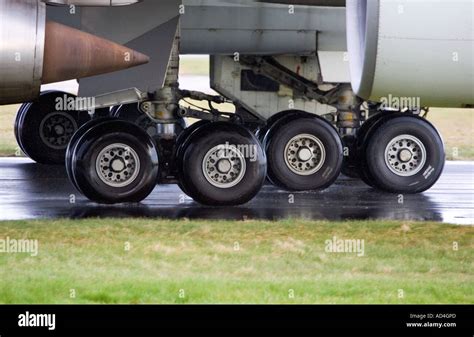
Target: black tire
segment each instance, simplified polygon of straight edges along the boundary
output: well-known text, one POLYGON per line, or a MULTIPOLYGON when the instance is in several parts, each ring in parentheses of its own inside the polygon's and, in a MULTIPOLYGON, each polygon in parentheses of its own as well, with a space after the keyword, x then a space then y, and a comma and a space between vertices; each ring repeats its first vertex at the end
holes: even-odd
MULTIPOLYGON (((29 106, 33 103, 29 102, 26 102, 21 105, 18 110, 16 116, 14 124, 14 135, 17 142, 22 152, 26 155, 26 153, 24 149, 19 136, 20 134, 20 119, 22 118, 24 110, 29 108, 29 106)), ((47 94, 49 94, 53 92, 55 92, 50 90, 48 91, 44 91, 40 93, 40 97, 47 94)))
POLYGON ((80 127, 75 133, 71 139, 65 155, 65 165, 66 171, 70 181, 76 189, 83 193, 80 189, 74 178, 72 167, 73 154, 75 153, 75 149, 81 138, 88 130, 94 127, 99 124, 103 123, 107 121, 115 121, 116 118, 107 117, 109 118, 100 118, 91 120, 80 127))
POLYGON ((91 200, 99 203, 110 204, 130 202, 139 202, 146 198, 155 188, 159 172, 158 154, 155 143, 147 133, 137 126, 131 123, 114 119, 104 119, 80 134, 69 147, 67 157, 70 161, 69 171, 74 184, 78 187, 79 191, 91 200), (110 160, 106 161, 98 160, 99 157, 107 160, 107 156, 113 157, 123 169, 108 176, 97 171, 99 166, 101 172, 110 172, 113 164, 110 160), (133 175, 127 183, 127 177, 133 175), (107 166, 106 162, 110 162, 110 166, 107 166), (138 170, 132 170, 138 167, 140 163, 138 170), (107 154, 102 156, 102 152, 107 154), (121 156, 124 160, 119 160, 121 156), (127 163, 128 159, 132 163, 127 163))
MULTIPOLYGON (((210 123, 210 121, 200 120, 185 129, 178 137, 176 141, 176 145, 174 157, 174 164, 173 171, 178 178, 181 171, 183 173, 183 159, 184 151, 188 145, 191 140, 192 142, 192 137, 194 133, 204 126, 210 123)), ((178 185, 182 191, 186 194, 191 197, 190 193, 182 183, 180 178, 178 180, 178 185)))
POLYGON ((273 183, 285 189, 292 191, 317 190, 329 187, 338 177, 341 171, 343 159, 343 149, 341 139, 332 125, 325 120, 316 116, 293 119, 277 127, 270 129, 266 142, 266 151, 268 163, 268 176, 273 183), (301 147, 301 142, 309 146, 304 148, 310 158, 305 161, 298 160, 296 151, 292 151, 290 144, 301 147), (291 154, 296 157, 290 160, 285 158, 285 153, 291 154))
POLYGON ((138 103, 133 103, 131 104, 127 104, 119 106, 113 110, 113 114, 112 116, 117 118, 121 120, 127 121, 139 126, 143 129, 152 137, 156 137, 156 133, 157 131, 155 125, 157 124, 151 120, 146 114, 140 111, 138 103))
POLYGON ((114 106, 110 108, 109 115, 112 117, 116 116, 118 110, 120 109, 121 105, 116 105, 118 106, 114 106))
POLYGON ((400 116, 387 120, 378 127, 371 136, 366 152, 366 162, 369 171, 374 180, 374 185, 381 190, 393 193, 419 193, 427 190, 435 184, 443 171, 445 160, 445 155, 443 141, 434 126, 424 119, 416 116, 400 116), (401 159, 404 152, 405 160, 401 159))
POLYGON ((22 152, 26 155, 25 149, 24 148, 21 142, 21 140, 19 136, 20 132, 20 125, 19 123, 25 109, 29 108, 27 107, 32 103, 23 103, 18 110, 16 116, 14 124, 14 135, 17 143, 22 152))
POLYGON ((285 124, 297 119, 302 118, 311 118, 315 116, 304 111, 298 110, 289 110, 287 111, 283 111, 278 113, 267 120, 266 125, 260 128, 258 132, 258 138, 261 142, 264 148, 265 148, 268 140, 271 135, 272 131, 285 124))
POLYGON ((256 138, 260 141, 261 144, 263 144, 264 138, 267 131, 266 125, 262 127, 258 128, 255 133, 256 138))
POLYGON ((229 123, 217 122, 203 125, 192 136, 183 153, 182 162, 182 168, 179 173, 179 179, 184 188, 193 199, 201 204, 215 206, 230 206, 243 204, 251 200, 260 190, 265 180, 266 174, 266 159, 265 154, 259 142, 251 132, 241 126, 229 123), (219 147, 229 143, 229 156, 234 162, 227 161, 231 169, 234 176, 219 186, 209 173, 204 173, 204 161, 212 167, 211 159, 206 160, 207 155, 218 152, 219 147), (239 151, 233 152, 233 149, 239 149, 239 145, 254 151, 254 158, 239 151), (234 174, 232 167, 236 170, 234 174))
POLYGON ((194 134, 195 133, 204 126, 212 122, 204 120, 203 120, 201 120, 197 122, 186 128, 178 137, 176 143, 176 150, 175 157, 178 162, 182 161, 183 154, 184 150, 187 146, 191 140, 194 134))
POLYGON ((96 108, 93 114, 93 117, 94 119, 105 118, 112 116, 110 108, 98 108, 97 110, 96 108))
POLYGON ((390 119, 398 117, 403 115, 400 113, 380 112, 375 115, 371 117, 364 123, 362 125, 357 134, 356 145, 355 152, 356 150, 356 159, 358 170, 358 174, 361 180, 369 186, 374 187, 374 179, 369 170, 367 165, 366 156, 366 152, 370 137, 371 137, 374 132, 381 124, 390 119))
POLYGON ((360 178, 359 167, 359 161, 357 157, 356 148, 356 140, 357 138, 352 135, 347 135, 342 138, 344 149, 344 158, 341 173, 347 177, 356 179, 360 178), (346 156, 346 154, 346 148, 348 152, 346 156))
POLYGON ((42 93, 38 101, 30 103, 24 106, 19 111, 15 123, 15 131, 18 144, 24 153, 30 158, 40 164, 64 165, 66 149, 70 140, 79 127, 88 121, 90 117, 87 112, 69 111, 57 111, 55 108, 57 98, 65 96, 68 99, 76 96, 62 92, 55 91, 51 92, 42 93))

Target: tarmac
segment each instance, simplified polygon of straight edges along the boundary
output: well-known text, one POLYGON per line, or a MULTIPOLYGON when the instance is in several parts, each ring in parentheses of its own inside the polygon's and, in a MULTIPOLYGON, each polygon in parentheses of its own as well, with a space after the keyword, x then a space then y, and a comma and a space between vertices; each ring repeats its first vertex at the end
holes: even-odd
POLYGON ((298 218, 320 220, 348 220, 387 219, 412 221, 421 220, 466 225, 474 225, 474 162, 448 162, 438 183, 427 192, 415 195, 398 195, 379 192, 369 187, 359 180, 341 176, 335 184, 325 191, 289 193, 267 184, 255 199, 244 205, 237 207, 210 207, 200 205, 187 196, 175 185, 159 185, 147 199, 139 204, 99 205, 91 202, 79 194, 69 182, 64 168, 39 165, 25 158, 2 158, 0 162, 0 220, 11 220, 107 217, 119 218, 126 217, 136 217, 178 219, 219 219, 238 220, 259 219, 272 220, 298 218))

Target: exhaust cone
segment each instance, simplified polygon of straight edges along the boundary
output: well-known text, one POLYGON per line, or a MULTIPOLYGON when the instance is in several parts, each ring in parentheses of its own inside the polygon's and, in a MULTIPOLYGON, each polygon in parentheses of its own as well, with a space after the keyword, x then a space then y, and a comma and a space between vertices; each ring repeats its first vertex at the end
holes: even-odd
POLYGON ((149 62, 149 57, 124 46, 76 29, 59 24, 59 23, 48 21, 46 25, 44 58, 42 82, 44 84, 89 77, 121 70, 144 64, 149 62))

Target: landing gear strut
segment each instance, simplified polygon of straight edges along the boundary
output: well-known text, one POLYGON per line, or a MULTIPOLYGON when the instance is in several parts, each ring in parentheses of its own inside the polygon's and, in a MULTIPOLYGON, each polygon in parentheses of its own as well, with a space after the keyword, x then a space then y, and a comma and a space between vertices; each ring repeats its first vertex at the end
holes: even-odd
MULTIPOLYGON (((139 126, 147 132, 153 139, 158 139, 160 135, 160 125, 153 120, 146 114, 141 111, 138 103, 133 104, 129 104, 115 107, 111 110, 111 116, 119 119, 128 121, 139 126)), ((183 118, 179 118, 174 125, 174 132, 177 137, 186 127, 186 122, 183 118)))

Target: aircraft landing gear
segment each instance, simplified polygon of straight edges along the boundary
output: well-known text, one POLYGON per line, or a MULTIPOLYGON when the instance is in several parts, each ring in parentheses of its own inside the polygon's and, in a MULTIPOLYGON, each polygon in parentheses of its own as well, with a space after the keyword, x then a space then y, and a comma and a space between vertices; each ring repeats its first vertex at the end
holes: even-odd
POLYGON ((302 114, 289 118, 283 117, 281 121, 273 124, 267 133, 264 142, 268 160, 268 177, 275 184, 285 189, 295 191, 324 189, 334 183, 341 171, 343 159, 343 149, 341 139, 332 125, 322 118, 307 114, 302 114))
POLYGON ((96 202, 105 204, 131 202, 140 202, 150 194, 156 185, 159 171, 158 155, 155 143, 151 137, 137 125, 112 118, 106 118, 98 120, 94 120, 87 124, 78 131, 69 145, 66 156, 66 166, 69 177, 78 190, 91 200, 96 202))
POLYGON ((444 146, 441 137, 433 125, 426 120, 418 116, 403 114, 388 114, 375 122, 365 139, 361 154, 362 167, 366 168, 365 179, 369 180, 371 185, 381 190, 393 193, 419 193, 425 191, 435 184, 443 171, 445 160, 444 146))
MULTIPOLYGON (((128 202, 140 202, 150 194, 159 180, 159 149, 151 137, 137 125, 111 117, 93 120, 76 132, 69 145, 66 156, 66 169, 71 181, 78 190, 92 201, 108 204, 128 202)), ((174 169, 181 187, 185 193, 201 204, 216 206, 240 205, 249 201, 260 191, 266 177, 266 158, 260 144, 254 135, 242 126, 227 122, 215 122, 201 121, 188 128, 178 139, 175 154, 175 165, 174 169)))
MULTIPOLYGON (((58 99, 66 101, 76 96, 62 92, 55 91, 53 92, 43 92, 40 96, 39 100, 35 102, 23 104, 17 114, 14 127, 15 134, 17 142, 21 150, 30 158, 38 163, 60 165, 64 164, 64 158, 68 144, 70 140, 78 128, 90 119, 89 114, 82 112, 56 109, 58 101, 58 99)), ((63 106, 68 103, 63 102, 63 106)))
POLYGON ((221 206, 238 205, 250 201, 260 190, 264 182, 266 174, 266 158, 259 142, 253 134, 243 127, 227 122, 216 122, 214 123, 204 123, 194 128, 178 148, 177 158, 178 166, 178 178, 184 192, 198 202, 206 205, 221 206))

